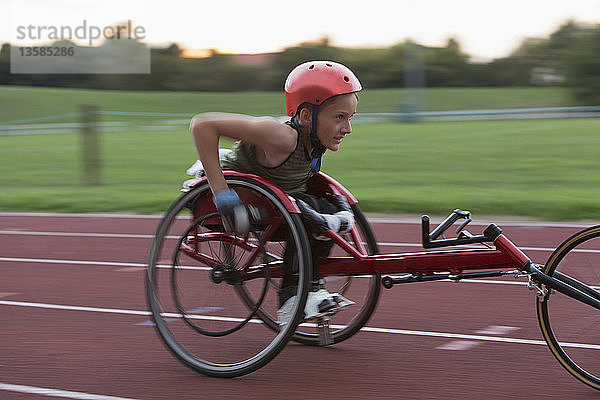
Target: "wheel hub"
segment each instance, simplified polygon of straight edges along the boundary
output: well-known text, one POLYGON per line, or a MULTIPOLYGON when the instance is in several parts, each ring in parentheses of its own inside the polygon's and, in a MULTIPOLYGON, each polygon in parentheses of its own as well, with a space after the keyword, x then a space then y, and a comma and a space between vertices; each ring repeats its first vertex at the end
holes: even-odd
POLYGON ((233 267, 227 267, 223 265, 217 265, 213 266, 210 274, 210 278, 214 283, 219 284, 224 281, 228 284, 232 285, 240 283, 241 279, 239 271, 233 267))

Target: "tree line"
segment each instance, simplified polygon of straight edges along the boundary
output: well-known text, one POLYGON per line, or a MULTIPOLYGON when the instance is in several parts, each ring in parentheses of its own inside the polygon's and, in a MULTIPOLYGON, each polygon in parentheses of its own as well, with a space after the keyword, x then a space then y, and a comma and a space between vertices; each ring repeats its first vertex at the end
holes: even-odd
POLYGON ((129 90, 216 91, 282 90, 284 76, 295 66, 307 60, 327 59, 343 63, 351 67, 360 78, 365 88, 394 88, 411 86, 444 87, 554 86, 570 87, 580 103, 600 104, 600 25, 591 26, 568 21, 547 37, 525 39, 511 55, 486 62, 475 62, 462 50, 459 42, 451 37, 443 47, 427 47, 408 41, 383 48, 344 48, 331 45, 327 38, 290 47, 276 53, 259 55, 245 55, 222 54, 215 50, 209 56, 202 58, 182 58, 182 49, 175 43, 166 48, 150 48, 151 74, 10 74, 10 43, 3 44, 0 56, 0 84, 129 90))

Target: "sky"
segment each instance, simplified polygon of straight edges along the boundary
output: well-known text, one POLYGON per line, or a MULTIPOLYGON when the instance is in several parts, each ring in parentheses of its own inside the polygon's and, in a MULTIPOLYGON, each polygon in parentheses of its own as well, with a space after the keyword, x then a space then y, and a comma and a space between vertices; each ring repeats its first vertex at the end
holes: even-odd
POLYGON ((464 51, 476 60, 488 60, 509 55, 527 37, 546 37, 569 19, 583 23, 600 24, 600 0, 511 0, 495 1, 473 0, 384 0, 310 1, 255 0, 251 1, 199 0, 0 0, 0 7, 8 12, 0 12, 0 42, 10 42, 14 44, 35 44, 29 37, 18 41, 16 28, 20 26, 80 26, 85 18, 86 24, 104 27, 128 20, 144 28, 144 41, 155 46, 165 46, 174 42, 189 50, 214 48, 226 53, 257 53, 278 51, 298 43, 328 37, 332 45, 350 47, 378 47, 387 46, 410 39, 426 46, 443 46, 450 37, 456 38, 464 51))

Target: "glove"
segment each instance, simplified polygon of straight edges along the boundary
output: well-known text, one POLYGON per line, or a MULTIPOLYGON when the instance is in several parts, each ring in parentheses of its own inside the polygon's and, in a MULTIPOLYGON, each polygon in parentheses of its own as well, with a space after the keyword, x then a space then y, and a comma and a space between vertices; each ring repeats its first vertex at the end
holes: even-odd
POLYGON ((327 230, 331 230, 336 233, 343 234, 349 232, 352 228, 354 224, 354 215, 345 197, 340 195, 333 195, 330 200, 340 211, 333 214, 327 214, 319 213, 305 202, 299 199, 295 200, 302 214, 303 219, 307 222, 310 227, 314 237, 318 240, 330 240, 330 238, 323 233, 327 230))
POLYGON ((213 201, 218 211, 221 215, 224 226, 227 231, 245 237, 249 231, 249 219, 247 209, 235 191, 230 189, 217 192, 213 197, 213 201))

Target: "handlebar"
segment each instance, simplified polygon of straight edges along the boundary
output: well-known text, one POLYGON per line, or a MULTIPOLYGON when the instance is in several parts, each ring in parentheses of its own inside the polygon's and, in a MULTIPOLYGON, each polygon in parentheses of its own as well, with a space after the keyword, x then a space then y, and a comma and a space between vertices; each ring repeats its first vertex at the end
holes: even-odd
POLYGON ((456 209, 437 227, 430 234, 430 218, 426 215, 422 216, 422 244, 424 248, 430 248, 451 246, 478 243, 491 242, 495 240, 503 231, 494 224, 490 224, 484 231, 482 235, 474 236, 468 232, 463 230, 471 220, 471 212, 456 209), (459 219, 466 219, 456 230, 458 237, 450 239, 436 239, 439 237, 459 219))

